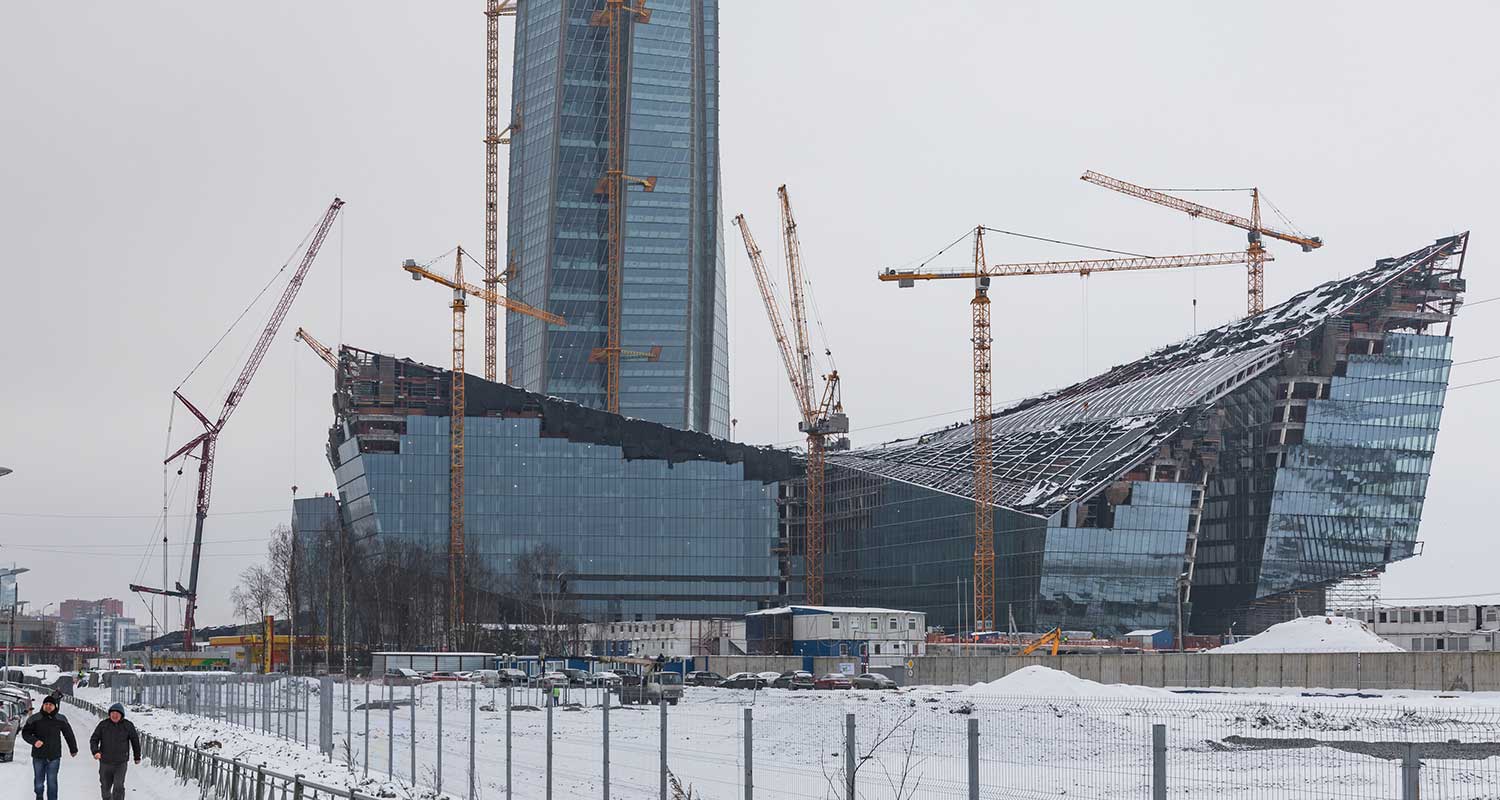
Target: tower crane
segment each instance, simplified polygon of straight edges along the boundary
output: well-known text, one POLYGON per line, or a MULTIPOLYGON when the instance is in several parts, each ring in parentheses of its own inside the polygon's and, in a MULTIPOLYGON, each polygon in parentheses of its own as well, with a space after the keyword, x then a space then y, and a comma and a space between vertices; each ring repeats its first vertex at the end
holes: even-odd
MULTIPOLYGON (((486 96, 486 165, 484 277, 484 288, 497 293, 500 280, 498 265, 498 231, 499 145, 509 143, 514 122, 502 131, 500 127, 499 70, 499 19, 503 16, 514 16, 517 10, 515 0, 485 0, 487 25, 486 96)), ((485 354, 484 375, 486 380, 497 381, 498 341, 498 303, 485 300, 485 354)))
POLYGON ((448 567, 449 593, 447 628, 452 646, 464 623, 465 536, 464 525, 465 445, 464 441, 466 402, 465 375, 465 328, 466 296, 473 296, 499 306, 557 325, 566 325, 564 318, 466 282, 463 275, 463 261, 467 254, 462 247, 456 248, 454 276, 450 278, 408 259, 402 265, 415 281, 429 280, 452 289, 452 358, 450 402, 450 534, 448 567))
POLYGON ((304 329, 300 327, 296 331, 295 338, 307 344, 319 358, 336 371, 339 369, 339 360, 337 355, 328 347, 315 338, 304 329))
POLYGON ((649 23, 652 11, 645 6, 645 0, 604 0, 604 8, 591 15, 591 25, 605 27, 607 42, 607 152, 604 172, 595 190, 597 194, 604 194, 607 205, 606 345, 592 351, 589 361, 605 363, 606 410, 619 414, 620 364, 623 356, 639 358, 644 354, 624 351, 621 341, 623 239, 624 235, 623 199, 626 186, 637 185, 647 192, 655 191, 657 177, 637 177, 624 174, 624 155, 625 27, 637 23, 649 23))
POLYGON ((335 196, 315 229, 297 269, 283 291, 239 375, 227 395, 217 419, 211 420, 176 389, 172 394, 204 427, 204 431, 179 448, 163 461, 168 464, 198 449, 199 473, 195 510, 195 525, 188 586, 154 588, 131 584, 130 590, 184 599, 186 603, 184 618, 184 651, 192 651, 203 534, 210 503, 214 465, 218 439, 228 421, 241 402, 283 322, 344 202, 335 196))
POLYGON ((815 392, 805 311, 800 245, 785 185, 777 189, 781 204, 795 343, 787 336, 784 322, 761 253, 742 214, 733 219, 740 230, 801 417, 798 428, 807 435, 805 542, 805 593, 807 604, 816 605, 823 603, 824 501, 824 475, 828 436, 847 433, 850 425, 842 407, 839 373, 834 369, 824 376, 824 387, 820 397, 815 392))
POLYGON ((1311 237, 1289 233, 1265 227, 1261 222, 1260 195, 1257 187, 1251 187, 1251 216, 1247 218, 1215 209, 1153 189, 1137 185, 1092 171, 1086 171, 1080 178, 1087 182, 1150 202, 1247 231, 1248 244, 1245 252, 1247 268, 1247 310, 1250 315, 1258 314, 1264 310, 1264 262, 1271 260, 1262 242, 1262 238, 1266 237, 1299 245, 1305 253, 1323 247, 1322 237, 1311 237))
POLYGON ((990 431, 992 400, 991 335, 989 286, 992 278, 1034 275, 1076 274, 1087 276, 1092 273, 1222 265, 1246 262, 1250 256, 1244 252, 1235 252, 1157 257, 1142 257, 1018 263, 991 265, 986 263, 984 244, 985 225, 974 228, 973 260, 971 269, 946 271, 901 271, 889 269, 877 275, 880 281, 895 282, 902 288, 914 287, 916 281, 948 279, 969 279, 974 281, 975 293, 971 303, 972 379, 973 385, 973 494, 974 498, 973 615, 975 630, 995 630, 995 562, 992 495, 993 483, 992 441, 990 431))

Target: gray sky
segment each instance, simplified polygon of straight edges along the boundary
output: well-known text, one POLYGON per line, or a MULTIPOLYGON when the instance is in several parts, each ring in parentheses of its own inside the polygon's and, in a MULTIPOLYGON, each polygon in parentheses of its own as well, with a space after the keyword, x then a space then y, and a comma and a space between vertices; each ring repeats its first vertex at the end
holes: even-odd
MULTIPOLYGON (((74 596, 119 596, 142 621, 149 616, 125 584, 160 581, 159 532, 170 391, 275 271, 337 193, 349 202, 261 372, 222 438, 203 566, 202 619, 226 623, 233 577, 261 554, 268 529, 288 520, 292 485, 305 495, 334 488, 322 448, 330 419, 330 371, 291 336, 299 324, 323 338, 445 365, 449 319, 443 290, 410 282, 398 262, 482 244, 484 3, 268 2, 246 5, 19 1, 0 8, 0 244, 9 263, 1 299, 0 463, 17 470, 0 481, 0 559, 32 568, 20 591, 38 605, 74 596)), ((1484 2, 1446 3, 1440 15, 1393 3, 1262 3, 1255 10, 1201 3, 789 2, 722 0, 722 127, 725 211, 746 213, 769 258, 779 259, 775 186, 789 184, 821 318, 840 368, 857 445, 908 435, 969 416, 968 285, 957 281, 901 290, 873 279, 877 269, 918 261, 977 223, 1149 254, 1239 250, 1243 234, 1081 183, 1086 168, 1153 186, 1257 186, 1300 227, 1328 243, 1312 255, 1273 243, 1267 302, 1471 228, 1470 301, 1500 295, 1491 273, 1500 121, 1492 108, 1500 82, 1492 41, 1500 10, 1484 2)), ((1009 280, 994 291, 996 403, 1062 385, 1193 333, 1192 297, 1201 330, 1243 313, 1243 269, 1009 280)), ((1423 526, 1424 556, 1390 569, 1388 597, 1494 591, 1488 480, 1499 441, 1487 413, 1500 393, 1500 383, 1454 391, 1448 404, 1423 526)), ((733 403, 738 439, 795 442, 793 406, 737 233, 726 221, 731 297, 733 403)), ((190 399, 215 409, 266 312, 263 304, 183 388, 190 399)), ((1456 323, 1456 360, 1500 355, 1500 302, 1471 308, 1456 323)), ((1086 257, 1082 251, 992 236, 991 260, 1086 257)), ((190 519, 170 517, 171 573, 177 580, 190 519)), ((1496 360, 1454 368, 1454 386, 1500 377, 1496 360)), ((172 501, 174 515, 191 511, 191 468, 172 501)), ((1244 213, 1245 196, 1215 193, 1199 199, 1244 213)), ((482 314, 472 314, 470 347, 480 362, 482 314)), ((176 414, 173 446, 195 433, 188 417, 176 414)))

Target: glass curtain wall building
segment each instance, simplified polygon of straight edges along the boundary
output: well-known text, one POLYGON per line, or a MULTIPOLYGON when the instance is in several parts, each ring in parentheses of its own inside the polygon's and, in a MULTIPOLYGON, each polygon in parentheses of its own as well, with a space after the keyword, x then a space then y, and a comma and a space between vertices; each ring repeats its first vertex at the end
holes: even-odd
MULTIPOLYGON (((778 484, 802 473, 792 453, 731 443, 703 434, 627 418, 467 375, 465 522, 467 553, 491 576, 485 589, 503 598, 522 593, 516 580, 530 569, 529 587, 540 583, 559 596, 568 613, 592 622, 733 616, 785 602, 778 484)), ((330 431, 329 451, 351 539, 446 558, 449 535, 449 371, 344 346, 336 402, 338 422, 330 431)))
MULTIPOLYGON (((621 364, 620 414, 722 437, 729 436, 727 297, 720 205, 718 133, 718 5, 716 0, 651 0, 649 20, 628 25, 619 70, 625 81, 624 159, 627 175, 657 178, 652 193, 633 188, 624 193, 624 259, 622 267, 622 348, 639 353, 660 353, 654 359, 629 358, 621 364)), ((605 406, 605 367, 590 356, 607 341, 606 202, 598 187, 606 164, 608 63, 606 29, 593 22, 604 0, 526 0, 518 5, 514 59, 508 214, 508 292, 511 297, 564 316, 569 325, 558 328, 510 311, 506 316, 507 383, 599 409, 605 406)))
MULTIPOLYGON (((1133 628, 1172 628, 1180 598, 1192 633, 1253 632, 1300 613, 1321 613, 1325 586, 1413 556, 1451 361, 1451 322, 1462 301, 1464 233, 1310 290, 1260 314, 1204 333, 1074 386, 1015 404, 991 417, 998 622, 1025 630, 1070 629, 1117 635, 1133 628)), ((972 426, 964 423, 920 437, 829 456, 825 570, 827 601, 843 605, 885 604, 924 611, 935 625, 966 629, 972 588, 972 426)), ((786 533, 795 557, 802 536, 793 502, 786 533)), ((801 489, 794 481, 783 490, 795 502, 801 489)))

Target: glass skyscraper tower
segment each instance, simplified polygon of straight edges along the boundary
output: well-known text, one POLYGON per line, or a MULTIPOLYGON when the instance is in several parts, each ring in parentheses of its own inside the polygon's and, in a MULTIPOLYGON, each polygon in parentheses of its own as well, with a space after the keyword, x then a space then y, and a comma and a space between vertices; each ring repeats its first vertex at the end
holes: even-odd
MULTIPOLYGON (((729 431, 727 300, 720 206, 718 132, 717 0, 646 0, 650 18, 624 27, 624 172, 657 180, 651 193, 633 187, 624 192, 621 345, 628 354, 621 365, 620 414, 727 438, 729 431)), ((606 28, 594 23, 605 0, 521 0, 516 18, 508 208, 508 295, 566 317, 568 325, 556 327, 514 312, 506 316, 506 383, 598 408, 605 408, 605 365, 590 356, 607 342, 607 196, 599 191, 607 154, 608 45, 606 28)))

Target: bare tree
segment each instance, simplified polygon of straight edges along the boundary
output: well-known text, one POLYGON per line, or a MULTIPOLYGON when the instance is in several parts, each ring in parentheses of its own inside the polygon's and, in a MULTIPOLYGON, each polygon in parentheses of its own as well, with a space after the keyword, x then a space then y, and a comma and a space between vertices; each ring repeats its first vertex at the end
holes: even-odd
POLYGON ((241 572, 239 583, 231 590, 231 601, 237 617, 247 622, 259 622, 275 608, 278 587, 274 578, 266 566, 257 564, 246 568, 241 572))
POLYGON ((573 571, 571 564, 555 546, 538 545, 516 559, 514 571, 509 577, 509 594, 514 606, 513 612, 530 631, 533 643, 542 654, 555 656, 568 655, 577 636, 570 635, 569 627, 577 627, 578 618, 573 600, 568 593, 568 583, 573 571))

